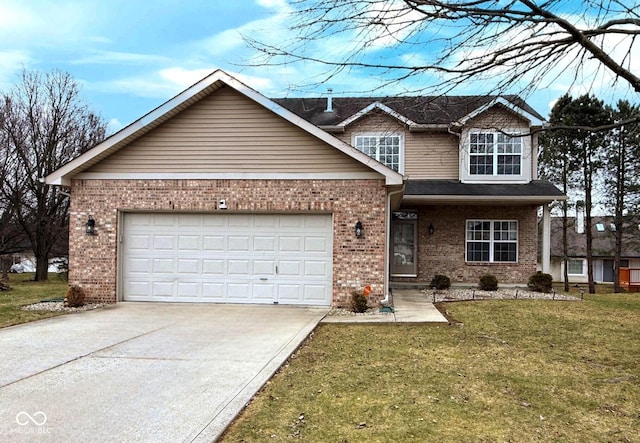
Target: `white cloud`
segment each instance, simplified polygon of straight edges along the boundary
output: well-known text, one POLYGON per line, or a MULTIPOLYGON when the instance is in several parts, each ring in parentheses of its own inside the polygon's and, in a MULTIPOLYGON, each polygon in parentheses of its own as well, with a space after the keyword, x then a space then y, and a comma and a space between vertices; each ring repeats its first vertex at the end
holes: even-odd
POLYGON ((265 8, 274 9, 283 9, 288 8, 287 2, 284 0, 256 0, 256 4, 265 8))
POLYGON ((139 65, 137 64, 164 63, 170 62, 171 59, 167 57, 150 54, 136 53, 132 53, 112 51, 94 50, 96 51, 91 51, 91 54, 71 61, 72 64, 115 64, 119 65, 128 64, 139 65))
POLYGON ((17 50, 0 52, 0 90, 5 90, 15 83, 17 73, 24 68, 28 68, 32 60, 28 52, 17 50))
POLYGON ((116 118, 111 118, 107 124, 107 134, 110 135, 115 133, 122 129, 125 126, 116 118))
POLYGON ((84 5, 68 1, 58 1, 54 2, 37 0, 29 2, 11 0, 0 3, 0 37, 3 46, 33 44, 41 46, 49 46, 83 40, 82 36, 91 25, 92 11, 84 5))

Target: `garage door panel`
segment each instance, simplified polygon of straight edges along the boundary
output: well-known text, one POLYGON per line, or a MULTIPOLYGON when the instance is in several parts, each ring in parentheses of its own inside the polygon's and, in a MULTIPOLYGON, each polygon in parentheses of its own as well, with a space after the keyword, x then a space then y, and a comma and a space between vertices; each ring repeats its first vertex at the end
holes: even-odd
POLYGON ((181 281, 177 283, 177 296, 180 298, 200 298, 201 294, 201 282, 195 282, 181 281))
POLYGON ((153 260, 153 264, 152 268, 154 274, 174 274, 176 270, 175 267, 175 259, 171 258, 157 258, 153 260))
POLYGON ((275 253, 276 251, 277 240, 275 236, 254 236, 253 241, 254 246, 253 250, 256 252, 260 252, 275 253))
POLYGON ((301 274, 302 265, 301 260, 279 260, 278 265, 278 269, 279 275, 284 276, 300 276, 301 274))
POLYGON ((250 252, 250 237, 245 235, 245 236, 230 235, 228 238, 228 252, 250 252))
POLYGON ((150 258, 144 258, 128 257, 127 261, 129 272, 133 274, 142 274, 147 275, 153 270, 152 261, 150 258))
POLYGON ((216 251, 221 252, 225 251, 225 236, 221 235, 211 236, 213 235, 203 235, 203 250, 208 251, 216 251))
POLYGON ((228 261, 228 275, 233 276, 250 276, 250 261, 247 259, 233 259, 228 261))
POLYGON ((328 277, 329 271, 326 261, 315 261, 307 260, 304 264, 304 277, 328 277))
POLYGON ((225 260, 223 259, 203 259, 203 274, 207 275, 222 276, 226 275, 225 260))
POLYGON ((202 273, 201 266, 200 267, 201 261, 198 259, 192 259, 182 258, 177 260, 178 266, 178 274, 188 274, 199 275, 202 273))
POLYGON ((177 222, 178 226, 182 228, 197 227, 201 227, 202 225, 203 216, 199 214, 181 214, 177 216, 177 222))
POLYGON ((254 259, 253 262, 253 275, 275 275, 276 265, 276 261, 273 259, 254 259))
POLYGON ((305 284, 304 287, 304 299, 308 301, 313 301, 320 302, 324 300, 327 289, 327 285, 321 285, 305 284))
POLYGON ((161 216, 156 216, 159 214, 150 214, 147 216, 151 217, 152 224, 154 228, 161 228, 166 227, 173 228, 176 224, 176 216, 171 214, 161 214, 161 216))
POLYGON ((254 283, 252 286, 252 297, 254 301, 258 301, 273 302, 275 295, 275 285, 268 283, 254 283))
POLYGON ((332 292, 332 220, 330 215, 273 214, 191 214, 145 213, 141 214, 125 214, 124 219, 122 282, 120 286, 125 300, 198 301, 244 303, 269 303, 330 305, 332 292))
POLYGON ((261 215, 263 216, 253 218, 253 226, 257 231, 261 231, 268 227, 268 231, 272 232, 278 228, 280 221, 280 217, 276 215, 261 215))
POLYGON ((302 236, 281 236, 280 238, 279 247, 278 251, 282 253, 296 253, 303 252, 303 246, 304 242, 302 236))
POLYGON ((304 246, 305 246, 304 253, 326 253, 327 249, 327 238, 323 236, 324 237, 313 237, 309 236, 305 237, 304 246))
POLYGON ((153 249, 157 251, 165 250, 168 251, 173 251, 175 248, 174 243, 175 235, 153 235, 153 249))
POLYGON ((200 250, 200 243, 201 237, 197 235, 180 235, 178 238, 178 248, 182 251, 196 251, 200 250))
POLYGON ((140 281, 132 280, 128 282, 128 287, 127 289, 129 294, 133 297, 146 298, 152 296, 151 283, 145 280, 140 281))
POLYGON ((131 235, 129 239, 129 251, 148 251, 151 246, 152 236, 149 234, 137 234, 135 235, 131 235))
POLYGON ((152 295, 155 297, 172 297, 175 293, 175 282, 171 281, 153 281, 151 285, 152 289, 152 295))
POLYGON ((233 302, 250 301, 251 299, 251 289, 249 283, 236 282, 232 283, 227 283, 227 293, 229 301, 233 302))
POLYGON ((212 301, 217 301, 221 302, 225 301, 226 295, 226 284, 221 282, 204 282, 202 285, 202 296, 206 299, 212 301))
POLYGON ((280 303, 290 304, 294 302, 300 302, 303 298, 302 289, 300 284, 279 284, 278 287, 278 299, 280 303))

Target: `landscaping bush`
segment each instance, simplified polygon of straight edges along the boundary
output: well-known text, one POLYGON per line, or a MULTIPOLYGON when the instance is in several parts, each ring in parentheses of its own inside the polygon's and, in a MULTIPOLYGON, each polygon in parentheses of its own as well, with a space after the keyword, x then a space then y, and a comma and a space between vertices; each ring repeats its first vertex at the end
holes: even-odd
POLYGON ((436 274, 433 279, 432 279, 430 284, 430 288, 440 290, 449 289, 451 285, 451 281, 450 278, 444 275, 436 274))
POLYGON ((363 291, 353 290, 351 298, 351 308, 353 312, 358 313, 362 313, 366 312, 368 305, 368 301, 362 292, 363 291))
POLYGON ((498 280, 494 275, 490 274, 486 274, 481 276, 479 282, 479 289, 486 291, 496 291, 498 288, 498 280))
POLYGON ((85 294, 83 289, 77 286, 70 286, 67 291, 64 301, 64 306, 69 307, 79 307, 84 305, 85 298, 85 294))
POLYGON ((540 292, 548 293, 552 291, 552 287, 553 277, 549 274, 538 271, 534 274, 530 276, 527 285, 529 289, 533 291, 540 292))

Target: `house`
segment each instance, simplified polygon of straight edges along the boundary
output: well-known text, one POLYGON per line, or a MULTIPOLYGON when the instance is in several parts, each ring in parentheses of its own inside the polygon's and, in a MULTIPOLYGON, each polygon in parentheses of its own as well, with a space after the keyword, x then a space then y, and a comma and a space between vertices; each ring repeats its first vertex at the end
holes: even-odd
POLYGON ((516 97, 450 97, 269 99, 222 71, 216 71, 45 178, 47 183, 66 188, 70 194, 70 283, 83 287, 91 300, 113 303, 121 300, 300 304, 346 306, 353 292, 370 285, 372 305, 388 299, 390 285, 402 282, 428 284, 435 273, 447 274, 453 281, 476 282, 483 273, 492 272, 504 283, 524 282, 536 269, 537 241, 536 213, 541 205, 548 221, 548 203, 564 197, 557 188, 536 178, 536 135, 530 131, 543 124, 541 116, 516 97))
MULTIPOLYGON (((612 216, 594 216, 592 220, 592 235, 593 241, 592 252, 594 281, 604 283, 610 283, 614 281, 615 222, 612 216)), ((586 236, 584 219, 580 217, 568 217, 567 222, 567 236, 568 278, 571 283, 588 283, 586 253, 586 236)), ((640 268, 640 220, 634 219, 623 222, 623 236, 620 267, 625 268, 640 268)), ((551 217, 551 264, 550 273, 555 281, 564 282, 564 255, 562 227, 563 223, 562 217, 551 217)))

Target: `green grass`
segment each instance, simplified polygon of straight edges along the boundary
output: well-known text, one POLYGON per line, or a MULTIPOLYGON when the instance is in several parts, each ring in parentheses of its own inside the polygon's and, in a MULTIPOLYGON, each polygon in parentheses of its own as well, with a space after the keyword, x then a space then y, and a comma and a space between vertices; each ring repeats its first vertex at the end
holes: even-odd
POLYGON ((583 302, 514 300, 448 303, 440 306, 454 320, 450 326, 394 324, 325 324, 319 326, 312 337, 265 387, 232 425, 221 442, 275 442, 301 439, 313 442, 395 442, 418 441, 475 442, 535 442, 640 441, 640 295, 586 295, 583 302))
POLYGON ((10 274, 9 284, 13 290, 0 292, 0 327, 4 327, 64 314, 63 312, 38 311, 25 311, 21 309, 22 306, 36 303, 44 299, 55 298, 64 298, 67 288, 67 282, 59 278, 57 274, 51 272, 48 282, 33 282, 34 273, 24 273, 22 274, 10 274))

